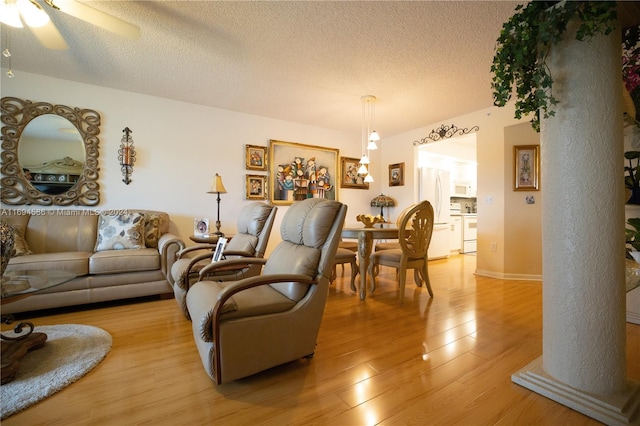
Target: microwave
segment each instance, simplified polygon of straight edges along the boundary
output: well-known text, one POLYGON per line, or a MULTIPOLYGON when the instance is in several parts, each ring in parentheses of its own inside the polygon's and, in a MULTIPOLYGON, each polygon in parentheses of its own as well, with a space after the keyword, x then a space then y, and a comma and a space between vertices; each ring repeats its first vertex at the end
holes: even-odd
POLYGON ((452 192, 451 196, 456 197, 473 197, 471 184, 467 182, 454 182, 452 186, 452 192))

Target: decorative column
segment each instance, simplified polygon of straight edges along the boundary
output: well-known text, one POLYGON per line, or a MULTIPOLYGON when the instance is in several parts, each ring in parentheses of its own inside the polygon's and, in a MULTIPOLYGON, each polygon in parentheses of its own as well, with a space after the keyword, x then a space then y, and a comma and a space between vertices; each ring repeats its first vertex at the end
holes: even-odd
POLYGON ((608 36, 598 36, 588 41, 575 41, 575 26, 569 27, 563 42, 553 47, 548 62, 554 81, 553 91, 560 103, 554 107, 555 116, 541 121, 541 184, 544 192, 543 213, 543 355, 512 376, 513 381, 573 409, 607 424, 629 424, 640 420, 640 384, 626 380, 624 225, 623 151, 621 79, 621 39, 619 30, 608 36))

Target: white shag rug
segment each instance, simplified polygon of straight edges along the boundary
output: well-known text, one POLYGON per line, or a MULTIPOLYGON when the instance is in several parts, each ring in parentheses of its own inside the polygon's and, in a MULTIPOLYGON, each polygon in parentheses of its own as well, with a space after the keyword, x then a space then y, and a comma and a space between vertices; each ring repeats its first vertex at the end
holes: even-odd
MULTIPOLYGON (((47 341, 42 348, 31 351, 20 360, 21 365, 14 379, 10 382, 0 387, 0 397, 1 419, 8 417, 42 400, 81 378, 99 364, 111 349, 113 339, 109 333, 99 328, 85 325, 66 324, 50 326, 36 326, 33 332, 42 332, 48 335, 47 341)), ((7 336, 16 335, 12 332, 4 332, 7 336)))

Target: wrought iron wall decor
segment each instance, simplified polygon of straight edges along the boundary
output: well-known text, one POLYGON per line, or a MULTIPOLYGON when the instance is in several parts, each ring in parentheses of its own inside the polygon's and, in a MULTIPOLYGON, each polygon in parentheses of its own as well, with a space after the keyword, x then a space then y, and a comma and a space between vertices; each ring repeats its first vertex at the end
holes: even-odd
POLYGON ((131 136, 132 131, 127 127, 122 131, 125 133, 122 138, 120 147, 118 151, 118 157, 121 167, 121 171, 124 177, 123 182, 128 185, 131 181, 130 175, 131 176, 136 158, 136 154, 133 140, 131 136))
POLYGON ((469 129, 467 128, 461 129, 454 125, 447 125, 443 124, 440 128, 434 129, 431 132, 428 136, 418 141, 414 141, 412 145, 419 145, 438 141, 456 136, 462 136, 479 130, 479 126, 474 126, 469 129))
MULTIPOLYGON (((1 199, 4 204, 19 205, 93 206, 98 204, 100 200, 98 177, 98 166, 100 122, 100 114, 94 110, 19 99, 12 97, 4 97, 0 101, 2 127, 1 146, 1 199), (70 158, 66 151, 55 153, 56 158, 49 158, 53 168, 31 173, 29 159, 19 158, 19 154, 25 156, 29 147, 33 148, 36 140, 45 140, 45 143, 54 144, 58 141, 36 137, 41 133, 47 136, 59 134, 59 127, 40 127, 41 120, 55 118, 63 122, 64 130, 74 130, 84 158, 70 158), (61 161, 66 165, 70 160, 81 165, 77 174, 55 168, 61 161), (28 126, 35 121, 39 123, 28 126)), ((51 150, 35 148, 36 151, 48 152, 51 150)))

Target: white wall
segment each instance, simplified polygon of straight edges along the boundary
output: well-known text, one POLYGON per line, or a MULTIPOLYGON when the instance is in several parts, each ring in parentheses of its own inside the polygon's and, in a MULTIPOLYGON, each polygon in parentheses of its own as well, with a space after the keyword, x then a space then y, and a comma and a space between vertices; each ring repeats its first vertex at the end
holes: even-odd
MULTIPOLYGON (((173 223, 171 229, 191 245, 188 236, 193 233, 193 218, 208 217, 213 224, 216 217, 216 196, 207 193, 215 173, 220 173, 228 193, 221 195, 221 211, 222 231, 229 233, 235 232, 235 218, 240 209, 248 202, 245 198, 245 174, 267 174, 245 170, 245 144, 267 146, 272 139, 340 149, 340 155, 360 158, 360 123, 354 123, 353 134, 181 102, 20 72, 10 79, 2 72, 0 93, 2 97, 9 96, 70 106, 93 109, 100 113, 102 122, 100 135, 99 176, 101 199, 98 208, 144 208, 169 212, 173 223), (131 182, 128 186, 123 183, 117 153, 125 126, 131 128, 137 155, 131 182)), ((369 190, 351 189, 339 189, 339 199, 349 206, 347 222, 354 222, 357 213, 375 213, 376 209, 369 207, 369 201, 379 192, 375 182, 369 190)), ((287 207, 280 207, 268 251, 279 241, 279 223, 287 207)), ((361 108, 359 97, 355 95, 353 108, 361 108)), ((20 208, 41 208, 37 206, 16 206, 20 208)))
MULTIPOLYGON (((405 161, 406 165, 405 187, 389 187, 384 180, 381 189, 384 193, 397 199, 399 205, 393 209, 392 221, 404 207, 418 200, 417 175, 418 163, 418 147, 413 145, 414 141, 420 140, 443 124, 454 124, 461 129, 479 126, 477 134, 478 190, 477 198, 478 212, 478 245, 476 274, 505 278, 505 185, 510 176, 505 176, 505 161, 511 161, 505 158, 505 127, 527 121, 513 119, 513 104, 502 108, 492 107, 469 114, 445 120, 394 137, 383 139, 381 156, 385 159, 378 166, 384 168, 389 164, 405 161), (496 251, 491 251, 491 243, 496 243, 496 251)), ((507 213, 517 216, 520 209, 525 207, 517 205, 507 213)), ((520 271, 510 271, 519 275, 520 271)))
MULTIPOLYGON (((3 71, 1 78, 0 95, 96 110, 101 114, 100 153, 99 157, 101 196, 100 209, 145 208, 169 212, 173 223, 171 229, 189 244, 195 217, 208 217, 214 224, 216 213, 216 196, 207 193, 215 172, 221 175, 228 193, 221 195, 221 211, 222 231, 229 233, 235 232, 235 216, 245 204, 245 174, 267 174, 245 170, 245 144, 267 146, 270 139, 301 143, 340 149, 340 156, 360 158, 360 123, 354 123, 354 132, 347 133, 192 104, 116 90, 21 72, 9 80, 3 71), (137 154, 131 185, 123 184, 117 154, 125 126, 131 128, 137 154)), ((380 209, 370 207, 370 200, 381 192, 396 199, 398 206, 385 209, 385 217, 394 222, 401 210, 418 199, 417 176, 418 148, 412 143, 423 138, 444 123, 464 128, 481 127, 477 134, 478 187, 478 253, 477 272, 486 275, 504 277, 505 214, 504 127, 519 123, 513 117, 513 107, 490 108, 436 123, 399 135, 383 137, 378 150, 371 152, 371 173, 375 180, 368 190, 352 189, 338 189, 339 200, 348 205, 346 225, 356 224, 355 215, 362 213, 378 214, 380 209), (388 165, 405 162, 405 186, 388 186, 388 165), (490 252, 490 242, 497 242, 497 252, 490 252)), ((279 240, 279 223, 287 207, 280 207, 267 254, 279 240)), ((355 96, 353 108, 360 108, 359 96, 355 96)), ((36 206, 18 206, 22 208, 40 208, 36 206)))

